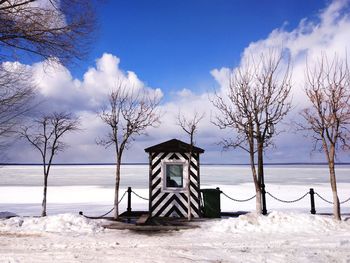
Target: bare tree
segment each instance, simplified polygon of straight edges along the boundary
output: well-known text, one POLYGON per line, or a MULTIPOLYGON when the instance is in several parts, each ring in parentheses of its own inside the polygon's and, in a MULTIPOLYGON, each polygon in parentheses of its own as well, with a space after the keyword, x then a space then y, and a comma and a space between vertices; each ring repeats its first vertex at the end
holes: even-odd
POLYGON ((341 60, 336 54, 331 60, 323 53, 312 68, 307 64, 306 71, 305 91, 307 97, 311 103, 311 107, 303 109, 302 114, 307 123, 306 125, 300 124, 301 128, 312 132, 312 136, 314 143, 314 150, 320 145, 320 150, 325 153, 329 168, 330 182, 333 195, 333 211, 335 219, 341 220, 340 205, 337 190, 335 167, 335 159, 337 151, 349 149, 350 129, 350 73, 347 61, 347 58, 341 60))
POLYGON ((116 88, 109 95, 109 105, 99 113, 101 119, 110 129, 110 131, 104 139, 98 139, 97 143, 106 147, 113 146, 115 150, 116 158, 115 186, 114 209, 114 218, 117 219, 119 215, 118 204, 119 197, 120 173, 123 151, 128 148, 136 136, 143 135, 148 127, 156 127, 160 122, 160 116, 157 111, 157 107, 159 103, 159 99, 156 94, 152 95, 143 90, 138 92, 134 92, 120 82, 116 88))
POLYGON ((30 72, 25 72, 24 67, 9 71, 4 65, 6 60, 15 61, 25 61, 26 58, 31 57, 42 59, 46 59, 46 61, 58 61, 63 64, 83 58, 88 51, 96 23, 95 14, 92 2, 83 0, 0 0, 0 140, 0 144, 4 146, 8 141, 8 137, 12 136, 15 125, 20 122, 20 117, 31 108, 30 102, 34 95, 30 72))
POLYGON ((46 216, 46 202, 48 178, 51 166, 54 158, 59 152, 64 150, 67 146, 62 140, 63 135, 70 132, 77 131, 79 124, 79 119, 68 113, 63 112, 57 113, 56 112, 51 114, 43 115, 39 118, 34 120, 34 124, 31 126, 23 126, 20 132, 21 137, 27 140, 40 154, 42 159, 44 178, 44 186, 41 216, 46 216))
POLYGON ((69 61, 80 58, 85 55, 90 43, 91 35, 94 30, 95 20, 94 11, 90 1, 79 0, 0 0, 0 61, 6 59, 13 59, 17 60, 25 54, 48 59, 57 59, 64 64, 69 61))
POLYGON ((275 126, 284 118, 291 108, 291 102, 288 98, 291 90, 290 80, 289 59, 287 64, 283 68, 283 57, 282 52, 277 52, 273 50, 259 56, 257 61, 252 58, 251 61, 245 61, 245 64, 235 70, 230 77, 230 84, 227 91, 222 94, 216 93, 214 98, 210 100, 220 113, 214 117, 213 123, 221 129, 231 129, 237 133, 235 138, 223 139, 221 143, 224 149, 235 148, 239 148, 249 153, 250 159, 250 163, 256 194, 256 209, 257 213, 267 214, 266 206, 264 178, 264 164, 263 157, 265 149, 273 144, 273 138, 277 133, 275 126), (257 156, 257 166, 258 168, 256 172, 256 154, 257 156))
POLYGON ((34 105, 31 100, 33 99, 34 95, 35 87, 31 78, 31 74, 26 69, 19 65, 7 64, 9 65, 0 64, 0 149, 2 153, 9 142, 9 137, 13 137, 17 130, 18 126, 24 115, 30 111, 34 105))
POLYGON ((200 114, 196 111, 191 118, 187 118, 184 114, 179 113, 177 119, 177 123, 185 132, 185 133, 189 135, 190 139, 190 150, 188 160, 187 182, 187 186, 188 202, 187 206, 188 214, 188 218, 189 222, 192 218, 191 209, 191 195, 190 184, 191 162, 193 154, 193 147, 195 146, 194 137, 195 134, 198 128, 198 125, 200 121, 205 117, 204 113, 200 114))

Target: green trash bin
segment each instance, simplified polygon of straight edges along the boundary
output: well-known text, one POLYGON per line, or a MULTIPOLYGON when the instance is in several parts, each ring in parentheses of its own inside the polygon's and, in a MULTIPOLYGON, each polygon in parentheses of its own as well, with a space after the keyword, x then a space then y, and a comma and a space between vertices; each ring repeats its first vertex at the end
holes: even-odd
POLYGON ((220 218, 221 214, 220 199, 221 190, 218 188, 214 189, 201 189, 201 191, 203 195, 203 216, 207 218, 220 218))

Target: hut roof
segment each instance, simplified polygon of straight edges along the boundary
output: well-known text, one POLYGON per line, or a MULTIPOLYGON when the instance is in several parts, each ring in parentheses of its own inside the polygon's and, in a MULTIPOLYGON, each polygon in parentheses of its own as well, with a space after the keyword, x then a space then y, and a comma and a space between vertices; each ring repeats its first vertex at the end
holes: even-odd
MULTIPOLYGON (((182 141, 175 139, 173 139, 168 141, 152 146, 145 149, 145 152, 149 153, 150 152, 154 153, 155 152, 177 152, 186 153, 190 151, 190 144, 188 144, 182 141)), ((204 153, 204 150, 198 147, 194 146, 193 148, 193 152, 198 153, 204 153)))

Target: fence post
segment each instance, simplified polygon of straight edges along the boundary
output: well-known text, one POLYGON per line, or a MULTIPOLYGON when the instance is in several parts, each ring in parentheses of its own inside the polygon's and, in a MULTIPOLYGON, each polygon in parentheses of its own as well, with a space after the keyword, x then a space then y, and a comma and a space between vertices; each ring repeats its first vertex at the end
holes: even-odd
POLYGON ((310 188, 309 194, 310 194, 311 210, 310 209, 311 214, 316 214, 315 205, 314 196, 315 192, 314 194, 314 189, 312 188, 310 188))
POLYGON ((128 187, 127 191, 128 195, 127 206, 127 213, 129 217, 131 213, 131 195, 132 191, 131 187, 128 187))
POLYGON ((263 182, 261 186, 262 202, 262 213, 263 215, 267 215, 266 202, 266 194, 265 185, 263 182))

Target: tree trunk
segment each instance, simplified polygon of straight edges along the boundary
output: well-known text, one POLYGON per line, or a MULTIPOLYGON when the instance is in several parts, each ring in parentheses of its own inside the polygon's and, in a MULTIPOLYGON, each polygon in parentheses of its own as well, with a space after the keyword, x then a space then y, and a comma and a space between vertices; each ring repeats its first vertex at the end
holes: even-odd
POLYGON ((255 188, 256 196, 256 213, 258 214, 262 214, 262 207, 261 192, 261 188, 259 183, 257 179, 256 170, 254 165, 252 168, 254 184, 255 188))
POLYGON ((42 207, 42 211, 41 216, 44 217, 47 215, 46 210, 47 194, 47 186, 48 178, 48 174, 44 174, 44 185, 43 196, 42 207))
POLYGON ((261 214, 262 213, 261 204, 261 193, 260 186, 258 181, 257 176, 255 165, 254 154, 254 147, 251 146, 250 149, 250 162, 253 179, 254 184, 255 188, 256 196, 256 212, 257 214, 261 214))
POLYGON ((190 150, 189 154, 188 171, 188 186, 187 184, 188 200, 187 206, 188 212, 188 221, 191 221, 192 217, 191 210, 191 190, 190 186, 191 180, 190 181, 191 177, 190 175, 191 167, 191 163, 193 147, 193 134, 190 134, 190 150))
POLYGON ((120 173, 121 159, 118 155, 117 160, 116 166, 115 183, 115 189, 114 206, 114 218, 115 220, 118 219, 119 213, 119 193, 120 177, 120 173))
POLYGON ((188 199, 187 207, 188 211, 188 221, 191 221, 192 217, 191 210, 191 188, 190 190, 191 175, 190 177, 191 165, 192 151, 191 149, 189 154, 188 171, 188 179, 187 177, 188 183, 187 185, 188 199))
POLYGON ((261 194, 261 190, 259 186, 260 185, 255 185, 256 195, 256 213, 258 214, 262 214, 262 203, 261 194))
POLYGON ((334 158, 335 156, 335 146, 331 144, 330 147, 329 156, 330 154, 328 161, 329 159, 329 164, 330 180, 333 198, 333 214, 335 219, 337 220, 341 220, 340 206, 339 199, 337 193, 337 188, 335 170, 334 158))

